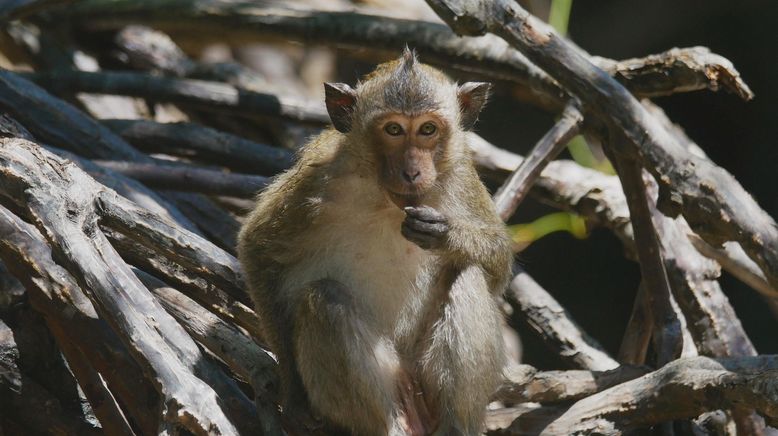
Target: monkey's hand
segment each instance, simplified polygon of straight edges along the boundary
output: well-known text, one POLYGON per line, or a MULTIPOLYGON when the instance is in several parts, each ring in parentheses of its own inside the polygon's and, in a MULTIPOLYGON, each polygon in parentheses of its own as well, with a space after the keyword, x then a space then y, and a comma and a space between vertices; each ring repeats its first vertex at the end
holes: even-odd
POLYGON ((450 229, 447 218, 435 209, 427 206, 421 206, 417 207, 405 207, 406 217, 402 224, 401 231, 403 236, 423 249, 428 250, 438 249, 444 247, 446 243, 449 230, 450 229))

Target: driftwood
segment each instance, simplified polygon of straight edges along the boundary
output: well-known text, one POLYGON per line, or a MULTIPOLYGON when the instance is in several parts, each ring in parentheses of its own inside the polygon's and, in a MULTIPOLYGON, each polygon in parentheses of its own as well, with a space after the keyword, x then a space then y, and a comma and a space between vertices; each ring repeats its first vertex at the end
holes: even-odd
POLYGON ((703 421, 735 422, 741 434, 761 434, 765 424, 778 425, 776 356, 758 356, 717 280, 722 267, 769 298, 778 296, 778 234, 774 223, 729 174, 714 164, 664 113, 645 98, 703 89, 728 91, 748 100, 753 95, 729 61, 701 47, 676 49, 643 58, 620 61, 590 56, 537 21, 512 1, 476 2, 428 1, 449 25, 379 16, 376 9, 316 10, 272 0, 255 2, 86 0, 62 8, 59 0, 16 0, 0 6, 0 23, 31 16, 41 25, 37 34, 24 24, 14 24, 15 40, 36 62, 35 73, 0 73, 0 260, 0 392, 0 407, 13 413, 0 415, 0 431, 10 434, 29 429, 67 434, 282 434, 302 427, 277 407, 275 361, 265 346, 233 253, 240 216, 270 177, 290 167, 294 155, 275 141, 240 136, 248 120, 287 132, 324 126, 328 120, 321 103, 303 97, 304 93, 279 88, 237 62, 206 64, 188 57, 161 29, 195 45, 210 41, 261 41, 269 37, 338 45, 347 53, 368 47, 377 60, 410 44, 426 61, 457 71, 519 85, 521 98, 563 115, 526 159, 496 147, 473 134, 468 138, 481 174, 503 188, 494 196, 498 212, 506 221, 526 195, 585 217, 588 225, 608 228, 623 242, 627 255, 640 263, 643 278, 618 358, 612 357, 573 320, 575 309, 564 309, 550 293, 519 267, 506 295, 514 319, 530 327, 573 370, 541 371, 526 365, 508 365, 485 426, 492 434, 615 434, 689 418, 698 432, 703 421), (553 157, 579 131, 602 144, 619 175, 611 176, 553 157), (110 50, 91 62, 133 68, 134 72, 101 71, 76 60, 81 41, 114 30, 110 50), (172 102, 186 121, 165 124, 148 118, 154 102, 172 102), (43 372, 34 363, 59 362, 57 369, 43 372), (29 354, 31 344, 44 344, 40 353, 29 354), (656 357, 647 354, 652 338, 656 357), (115 95, 132 96, 118 104, 115 95))

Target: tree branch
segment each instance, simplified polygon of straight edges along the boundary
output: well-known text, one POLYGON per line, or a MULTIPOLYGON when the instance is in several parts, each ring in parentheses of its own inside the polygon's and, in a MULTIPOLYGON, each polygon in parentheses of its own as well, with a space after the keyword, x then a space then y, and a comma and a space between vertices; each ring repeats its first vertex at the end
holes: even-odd
POLYGON ((227 133, 192 123, 161 123, 145 120, 100 120, 103 124, 142 151, 153 153, 164 153, 178 156, 195 157, 215 164, 222 165, 234 170, 255 174, 272 175, 291 167, 293 160, 293 154, 287 150, 258 143, 227 133))
POLYGON ((618 434, 633 429, 673 420, 695 417, 704 412, 721 408, 752 408, 764 415, 773 426, 778 417, 778 356, 760 356, 735 359, 714 359, 703 357, 686 358, 675 361, 652 373, 603 391, 579 401, 543 430, 542 435, 581 434, 597 433, 607 435, 618 434))
MULTIPOLYGON (((93 0, 80 2, 77 6, 61 11, 83 28, 99 30, 118 29, 126 25, 143 23, 171 34, 183 34, 203 40, 218 34, 218 42, 231 41, 239 45, 268 36, 278 36, 308 43, 338 45, 348 48, 366 48, 397 53, 407 44, 415 48, 427 62, 477 74, 494 79, 509 80, 526 86, 536 103, 548 107, 562 108, 569 97, 547 74, 502 40, 491 36, 477 38, 456 36, 447 26, 435 23, 369 15, 357 12, 302 10, 274 0, 219 2, 214 0, 202 1, 146 1, 124 0, 118 1, 93 0)), ((747 94, 747 87, 741 87, 738 74, 727 60, 714 55, 706 56, 695 48, 648 57, 643 68, 639 60, 620 62, 602 59, 602 67, 611 66, 616 78, 624 77, 628 88, 631 81, 639 83, 635 93, 646 92, 648 96, 668 95, 676 92, 703 89, 720 89, 719 85, 742 96, 747 94), (716 76, 706 74, 707 71, 718 71, 716 76), (677 55, 679 62, 671 62, 677 55)))
POLYGON ((561 371, 540 371, 528 365, 517 365, 507 368, 505 380, 494 395, 492 400, 513 403, 524 403, 528 402, 547 403, 556 403, 579 400, 601 391, 641 376, 649 371, 644 367, 623 365, 608 371, 575 370, 561 371))
POLYGON ((106 72, 56 71, 44 73, 24 73, 25 77, 56 93, 85 92, 133 96, 185 105, 208 111, 224 111, 231 114, 265 116, 321 125, 329 123, 329 118, 322 104, 312 104, 289 97, 247 90, 223 83, 190 79, 176 79, 131 72, 106 72))
POLYGON ((487 4, 483 2, 466 3, 461 0, 427 0, 433 8, 459 34, 480 35, 488 31, 501 36, 578 97, 586 110, 594 113, 607 124, 613 124, 627 139, 624 149, 619 151, 639 160, 653 174, 660 186, 659 209, 670 217, 682 213, 694 231, 714 246, 729 240, 738 241, 751 258, 760 266, 771 284, 778 285, 778 227, 773 219, 762 210, 751 197, 729 173, 708 161, 690 153, 621 85, 589 61, 586 55, 511 0, 500 0, 487 4))
POLYGON ((512 305, 516 305, 529 326, 565 361, 577 367, 594 371, 607 371, 615 368, 620 365, 609 356, 596 341, 581 330, 570 317, 566 310, 549 294, 542 288, 526 273, 518 267, 519 271, 514 278, 509 287, 507 299, 512 305))
POLYGON ((269 183, 269 179, 261 176, 233 173, 178 163, 174 165, 160 163, 138 163, 122 161, 115 161, 95 160, 94 163, 101 167, 108 169, 132 178, 152 188, 203 193, 203 194, 232 196, 246 198, 252 198, 269 183))
POLYGON ((85 289, 136 359, 155 382, 163 400, 166 425, 180 426, 194 432, 220 431, 224 434, 238 434, 235 426, 222 411, 222 407, 232 415, 243 418, 235 422, 242 426, 253 426, 257 416, 251 404, 232 382, 210 365, 195 344, 173 318, 169 316, 135 277, 97 227, 98 216, 111 204, 95 203, 94 199, 107 191, 79 170, 29 142, 11 139, 0 141, 0 166, 5 174, 0 187, 8 200, 29 211, 31 219, 44 229, 50 242, 69 263, 85 289), (212 384, 214 389, 197 377, 192 371, 212 384), (220 405, 219 397, 229 401, 220 405))
POLYGON ((560 118, 556 123, 538 142, 527 157, 525 157, 521 163, 495 194, 493 199, 498 214, 503 221, 507 221, 513 214, 543 170, 562 150, 566 145, 579 131, 583 119, 576 104, 570 104, 565 109, 560 118))

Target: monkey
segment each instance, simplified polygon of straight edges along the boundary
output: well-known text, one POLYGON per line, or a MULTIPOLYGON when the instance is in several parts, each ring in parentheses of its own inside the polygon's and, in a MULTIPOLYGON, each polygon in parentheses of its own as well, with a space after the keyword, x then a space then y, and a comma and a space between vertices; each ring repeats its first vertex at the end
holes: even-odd
POLYGON ((512 254, 509 236, 476 172, 466 140, 488 98, 491 84, 478 82, 456 83, 442 72, 418 61, 416 53, 406 48, 400 58, 379 65, 353 88, 345 83, 325 83, 325 103, 332 125, 300 149, 296 164, 278 177, 258 195, 256 207, 247 217, 239 234, 238 257, 267 342, 277 358, 281 389, 280 404, 285 413, 308 407, 328 424, 354 435, 475 435, 481 431, 486 407, 501 378, 504 358, 497 298, 508 284, 512 254))

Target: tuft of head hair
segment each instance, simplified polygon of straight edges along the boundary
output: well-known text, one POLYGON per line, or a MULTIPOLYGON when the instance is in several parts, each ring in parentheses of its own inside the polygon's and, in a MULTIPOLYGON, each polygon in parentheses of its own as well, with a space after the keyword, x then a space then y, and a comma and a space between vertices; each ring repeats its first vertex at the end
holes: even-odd
POLYGON ((396 66, 390 76, 384 91, 384 102, 388 109, 408 114, 415 114, 432 111, 439 109, 441 102, 436 99, 436 85, 441 82, 427 72, 425 68, 418 62, 415 51, 410 49, 406 46, 396 66))

